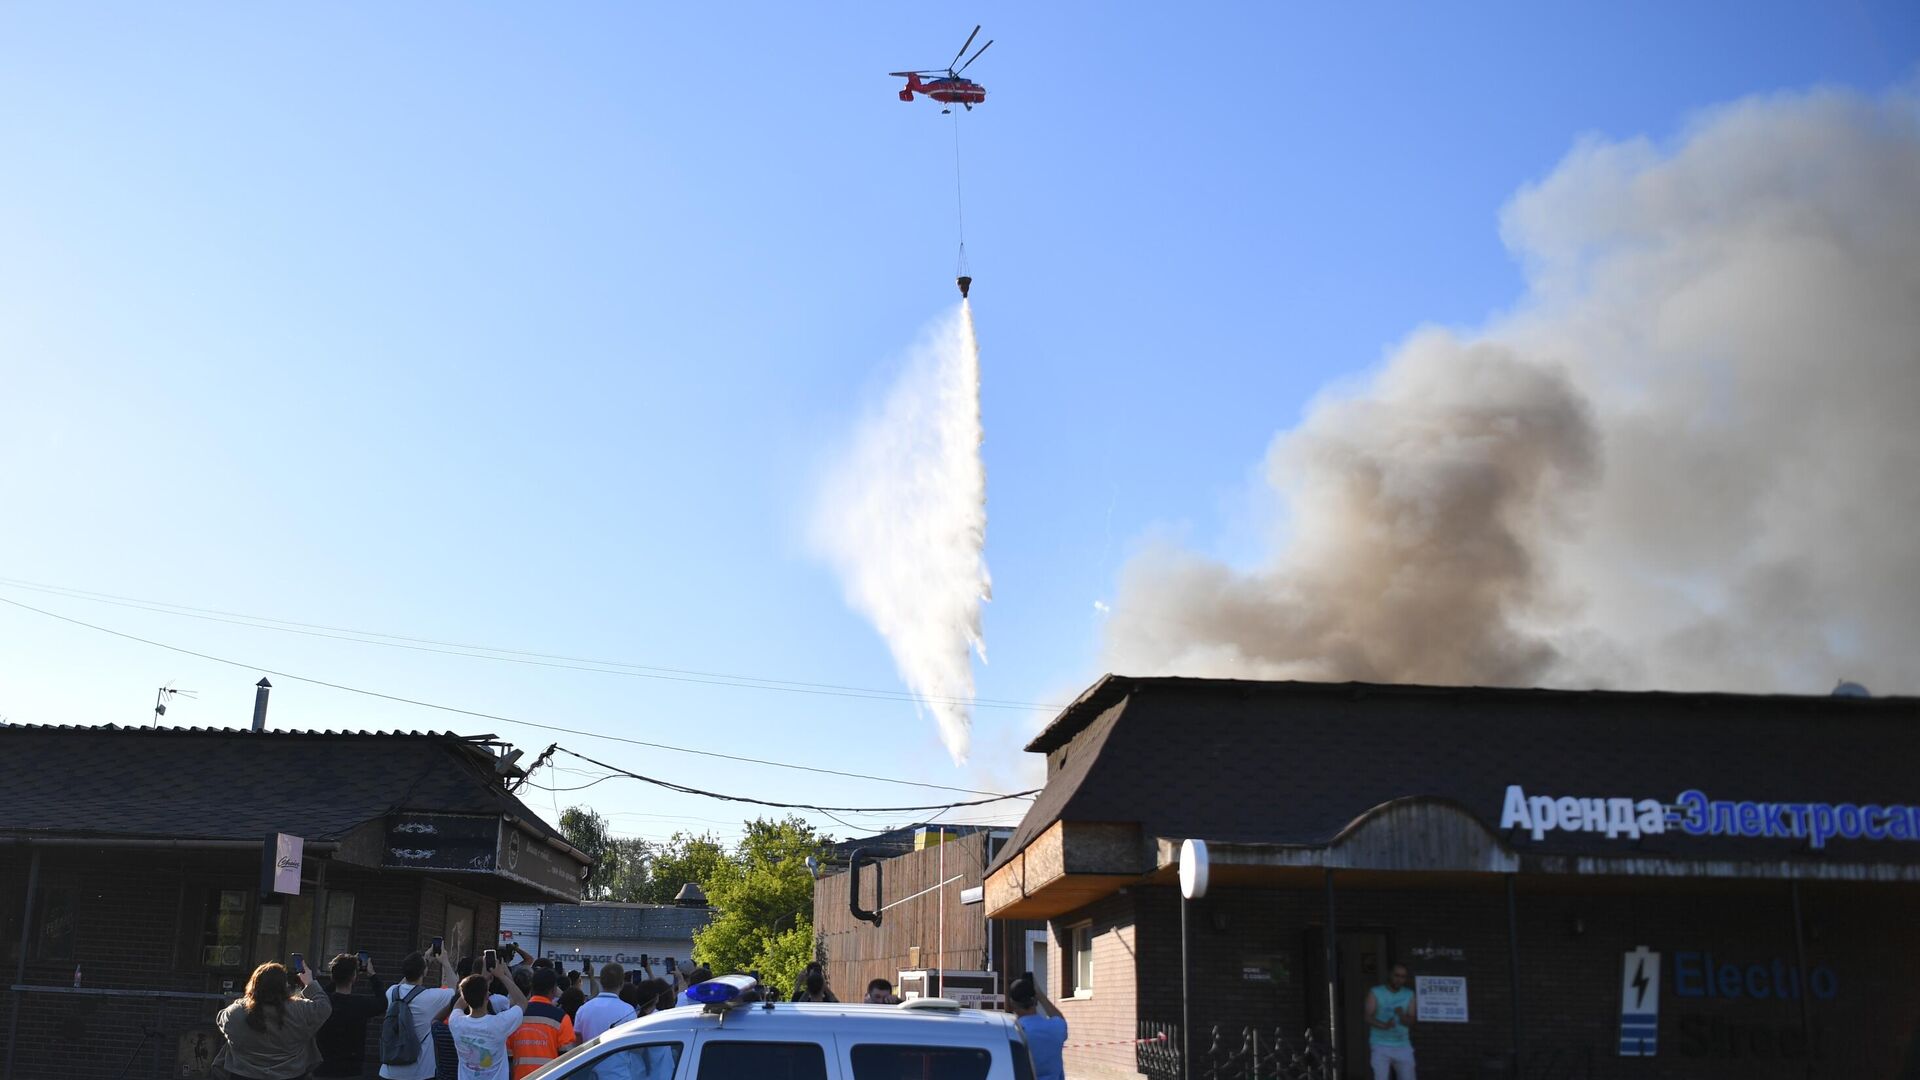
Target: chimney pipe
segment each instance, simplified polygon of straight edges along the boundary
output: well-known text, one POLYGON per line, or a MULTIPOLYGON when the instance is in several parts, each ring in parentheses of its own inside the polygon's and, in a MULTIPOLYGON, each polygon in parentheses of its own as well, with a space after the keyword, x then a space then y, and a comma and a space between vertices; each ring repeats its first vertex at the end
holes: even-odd
POLYGON ((268 699, 272 684, 264 676, 256 685, 256 693, 251 730, 256 733, 264 732, 265 727, 268 699))

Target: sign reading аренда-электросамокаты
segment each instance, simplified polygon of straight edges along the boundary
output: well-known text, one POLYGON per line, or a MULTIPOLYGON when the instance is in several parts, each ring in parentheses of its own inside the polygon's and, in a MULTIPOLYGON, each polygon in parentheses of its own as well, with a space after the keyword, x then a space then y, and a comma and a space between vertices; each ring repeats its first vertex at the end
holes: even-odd
POLYGON ((1524 829, 1537 841, 1552 831, 1604 834, 1607 838, 1654 835, 1677 831, 1688 835, 1805 839, 1817 850, 1833 839, 1920 842, 1920 807, 1882 804, 1772 803, 1710 799, 1697 788, 1682 792, 1672 804, 1653 799, 1530 796, 1517 784, 1506 787, 1500 830, 1524 829))

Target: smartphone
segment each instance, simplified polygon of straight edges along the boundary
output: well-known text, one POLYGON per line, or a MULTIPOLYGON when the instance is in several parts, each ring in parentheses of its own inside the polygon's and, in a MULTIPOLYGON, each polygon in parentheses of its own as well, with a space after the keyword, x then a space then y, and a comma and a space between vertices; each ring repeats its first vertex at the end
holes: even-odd
POLYGON ((304 959, 302 954, 296 952, 291 954, 291 962, 290 967, 291 973, 297 976, 301 974, 305 971, 304 959))
POLYGON ((442 955, 444 938, 436 935, 432 940, 429 952, 432 955, 437 956, 442 955))
POLYGON ((362 950, 357 953, 357 957, 359 966, 362 970, 368 969, 370 962, 370 954, 366 951, 362 950))
POLYGON ((636 985, 642 981, 643 977, 643 973, 637 970, 631 970, 626 973, 628 983, 636 985))
POLYGON ((677 970, 677 966, 675 958, 671 957, 667 957, 665 963, 665 967, 668 972, 672 972, 677 970))
POLYGON ((482 971, 491 970, 498 966, 498 955, 496 949, 486 949, 483 954, 483 960, 482 971))
POLYGON ((650 958, 647 954, 641 954, 638 961, 643 968, 649 966, 650 958))

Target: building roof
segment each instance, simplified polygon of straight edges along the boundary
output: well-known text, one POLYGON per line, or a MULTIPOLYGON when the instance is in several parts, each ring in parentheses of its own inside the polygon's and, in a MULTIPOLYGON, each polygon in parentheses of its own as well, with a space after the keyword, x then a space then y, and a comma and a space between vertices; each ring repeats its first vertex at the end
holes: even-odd
POLYGON ((855 850, 864 850, 870 857, 887 858, 915 851, 916 837, 921 830, 943 828, 949 837, 959 837, 990 830, 992 826, 973 824, 943 824, 935 822, 912 824, 870 836, 849 839, 834 843, 830 849, 830 865, 837 869, 843 869, 855 850))
POLYGON ((7 783, 0 786, 0 835, 82 838, 149 838, 258 841, 269 832, 291 832, 313 842, 337 841, 354 828, 397 811, 509 816, 547 839, 561 835, 507 790, 494 766, 493 735, 465 736, 443 732, 252 731, 247 729, 0 724, 0 758, 13 766, 7 783))
MULTIPOLYGON (((1324 846, 1367 812, 1397 799, 1424 797, 1453 800, 1498 832, 1507 787, 1553 797, 1656 799, 1669 806, 1686 790, 1700 790, 1713 800, 1915 805, 1920 793, 1910 762, 1920 758, 1920 699, 1472 688, 1108 676, 1080 696, 1027 747, 1048 755, 1048 781, 994 865, 1002 865, 1057 821, 1139 824, 1143 842, 1191 837, 1229 843, 1324 846)), ((1813 858, 1867 862, 1920 862, 1920 844, 1835 839, 1816 853, 1803 841, 1737 836, 1693 837, 1671 832, 1627 841, 1586 832, 1553 832, 1515 845, 1531 853, 1586 855, 1599 853, 1744 859, 1813 858)))
POLYGON ((545 939, 593 939, 634 941, 691 939, 694 933, 708 924, 715 915, 711 908, 664 905, 593 903, 576 905, 552 904, 545 907, 543 933, 545 939))

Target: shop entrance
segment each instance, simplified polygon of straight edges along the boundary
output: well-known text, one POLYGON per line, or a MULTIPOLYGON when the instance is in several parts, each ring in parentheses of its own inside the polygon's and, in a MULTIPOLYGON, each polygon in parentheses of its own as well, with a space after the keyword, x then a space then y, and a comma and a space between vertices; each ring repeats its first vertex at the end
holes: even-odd
MULTIPOLYGON (((1338 1033, 1343 1077, 1366 1080, 1370 1077, 1367 1027, 1364 1018, 1365 997, 1372 988, 1385 982, 1388 970, 1390 934, 1386 929, 1339 929, 1335 935, 1337 1003, 1336 1026, 1338 1033)), ((1323 1033, 1327 1028, 1323 929, 1315 927, 1306 932, 1306 957, 1308 1020, 1314 1031, 1323 1033)))

